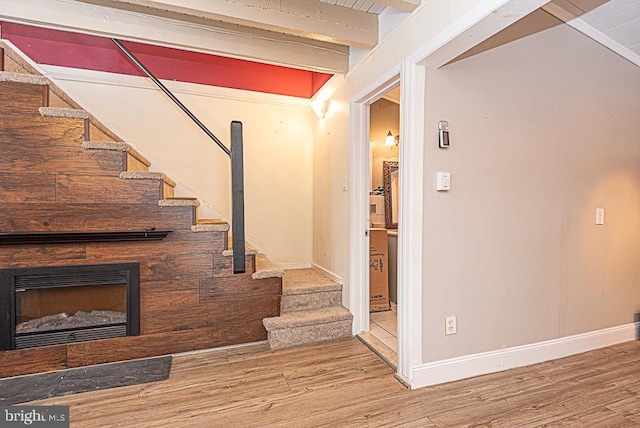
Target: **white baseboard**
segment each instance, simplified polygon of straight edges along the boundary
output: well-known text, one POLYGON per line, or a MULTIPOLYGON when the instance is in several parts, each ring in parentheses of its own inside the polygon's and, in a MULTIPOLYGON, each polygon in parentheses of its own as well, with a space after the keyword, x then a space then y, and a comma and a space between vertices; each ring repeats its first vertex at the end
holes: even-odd
POLYGON ((312 264, 312 269, 341 285, 343 285, 343 278, 331 272, 326 269, 315 264, 312 264))
POLYGON ((506 370, 543 362, 568 356, 636 339, 637 323, 628 324, 582 334, 504 349, 476 354, 428 363, 414 367, 411 385, 413 389, 506 370))
POLYGON ((277 264, 281 269, 285 270, 292 269, 306 269, 311 267, 312 266, 308 263, 279 263, 277 264))

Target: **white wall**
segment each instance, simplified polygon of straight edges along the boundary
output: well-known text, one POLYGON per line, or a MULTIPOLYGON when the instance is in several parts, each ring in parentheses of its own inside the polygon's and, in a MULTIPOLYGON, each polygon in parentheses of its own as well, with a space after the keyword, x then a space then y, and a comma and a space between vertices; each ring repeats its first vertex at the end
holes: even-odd
POLYGON ((425 149, 424 232, 424 332, 423 361, 428 362, 558 338, 631 323, 640 308, 640 201, 640 69, 567 26, 563 25, 427 73, 425 129, 436 130, 438 120, 448 120, 451 128, 451 149, 438 150, 435 131, 426 133, 425 149), (433 187, 436 171, 451 171, 452 191, 438 194, 433 187), (458 334, 446 337, 443 333, 443 320, 446 315, 457 315, 458 334), (606 209, 606 225, 595 226, 595 207, 606 209))
MULTIPOLYGON (((283 267, 309 266, 311 259, 312 113, 307 100, 178 82, 164 82, 189 109, 226 145, 230 147, 230 121, 235 120, 243 121, 244 139, 245 205, 247 239, 283 267)), ((230 220, 230 163, 228 157, 158 89, 148 79, 48 66, 46 70, 54 76, 57 84, 106 125, 133 146, 152 162, 152 168, 163 172, 196 196, 223 219, 230 220)))

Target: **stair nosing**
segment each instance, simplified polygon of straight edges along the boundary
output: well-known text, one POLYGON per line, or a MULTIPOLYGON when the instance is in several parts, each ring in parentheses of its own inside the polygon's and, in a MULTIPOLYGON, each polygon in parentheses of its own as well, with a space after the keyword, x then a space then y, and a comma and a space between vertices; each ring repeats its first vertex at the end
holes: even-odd
POLYGON ((170 207, 191 206, 195 206, 195 207, 199 206, 199 202, 197 198, 181 198, 168 198, 162 199, 158 201, 158 206, 163 207, 170 207))
POLYGON ((49 85, 49 80, 45 77, 41 75, 14 72, 0 71, 0 82, 9 82, 29 84, 36 85, 49 85))
POLYGON ((80 119, 89 119, 89 114, 85 110, 79 109, 56 107, 40 107, 38 110, 41 115, 45 117, 50 117, 80 119))
POLYGON ((127 153, 143 164, 147 167, 151 166, 151 163, 132 147, 129 143, 116 141, 86 141, 82 143, 82 148, 88 150, 96 150, 117 151, 127 153))
POLYGON ((176 187, 176 183, 164 174, 165 173, 153 171, 124 171, 119 174, 121 179, 128 180, 161 180, 165 183, 172 187, 176 187))
POLYGON ((285 272, 263 254, 257 254, 255 262, 256 271, 252 275, 252 279, 282 278, 284 277, 285 272))
POLYGON ((193 232, 226 232, 230 229, 230 225, 227 223, 221 223, 219 224, 198 224, 190 226, 193 232))
POLYGON ((287 312, 278 317, 264 318, 263 324, 267 331, 276 331, 291 328, 345 321, 352 320, 354 316, 343 306, 330 306, 316 309, 287 312), (295 318, 301 314, 305 314, 305 318, 301 319, 295 318))
MULTIPOLYGON (((332 284, 321 285, 310 287, 299 287, 301 288, 292 287, 291 284, 287 284, 285 279, 285 283, 283 285, 283 290, 282 295, 299 295, 320 293, 329 292, 342 292, 342 286, 336 283, 332 284)), ((286 279, 286 272, 285 277, 286 279)))

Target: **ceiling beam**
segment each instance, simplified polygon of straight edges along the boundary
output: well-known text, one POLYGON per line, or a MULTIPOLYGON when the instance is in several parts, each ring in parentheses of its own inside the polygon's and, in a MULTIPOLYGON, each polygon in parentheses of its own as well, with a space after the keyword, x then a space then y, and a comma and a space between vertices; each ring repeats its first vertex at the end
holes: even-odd
POLYGON ((395 8, 408 12, 413 12, 420 4, 420 0, 375 0, 375 4, 376 3, 395 8))
POLYGON ((196 19, 191 22, 174 20, 168 17, 147 15, 136 11, 123 10, 66 0, 2 0, 0 11, 0 20, 30 24, 51 28, 127 40, 201 52, 255 60, 263 62, 333 73, 347 73, 349 65, 349 50, 346 46, 231 24, 220 23, 214 27, 208 19, 206 25, 196 19))
POLYGON ((376 45, 378 40, 378 17, 374 14, 312 0, 218 0, 214 1, 204 0, 77 0, 77 1, 127 10, 133 7, 144 7, 150 15, 163 16, 167 13, 179 14, 185 22, 197 18, 229 23, 334 43, 370 49, 376 45))

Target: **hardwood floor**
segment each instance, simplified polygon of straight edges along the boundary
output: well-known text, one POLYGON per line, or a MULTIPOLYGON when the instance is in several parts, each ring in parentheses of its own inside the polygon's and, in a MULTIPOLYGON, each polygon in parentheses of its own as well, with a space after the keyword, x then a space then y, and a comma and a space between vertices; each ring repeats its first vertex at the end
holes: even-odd
POLYGON ((170 378, 162 382, 80 394, 29 403, 71 405, 71 427, 359 427, 541 427, 640 427, 640 342, 630 342, 532 366, 412 391, 406 389, 394 379, 394 372, 354 337, 319 344, 274 351, 262 344, 232 349, 175 356, 170 378))

